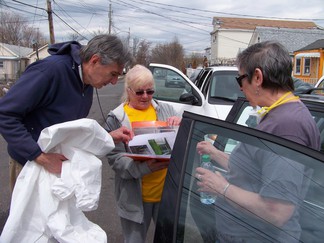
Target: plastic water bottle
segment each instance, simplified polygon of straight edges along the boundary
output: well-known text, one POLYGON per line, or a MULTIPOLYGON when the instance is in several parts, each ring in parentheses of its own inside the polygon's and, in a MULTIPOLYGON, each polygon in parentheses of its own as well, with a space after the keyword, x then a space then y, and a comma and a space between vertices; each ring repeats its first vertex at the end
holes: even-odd
MULTIPOLYGON (((210 155, 206 154, 203 154, 201 158, 201 167, 209 170, 215 172, 215 170, 212 164, 210 159, 210 155)), ((200 199, 201 203, 206 204, 212 204, 214 203, 216 199, 216 195, 211 195, 207 193, 203 192, 200 192, 200 199)))

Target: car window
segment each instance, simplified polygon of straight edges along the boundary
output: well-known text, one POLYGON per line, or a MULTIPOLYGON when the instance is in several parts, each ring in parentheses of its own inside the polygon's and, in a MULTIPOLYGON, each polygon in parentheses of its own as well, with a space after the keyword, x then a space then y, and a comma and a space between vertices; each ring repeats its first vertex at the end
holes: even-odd
MULTIPOLYGON (((225 242, 235 242, 226 238, 227 232, 232 230, 236 232, 237 236, 260 242, 277 242, 278 234, 289 242, 299 240, 307 242, 319 242, 324 236, 323 226, 324 214, 324 158, 320 153, 295 143, 250 128, 228 123, 215 119, 197 119, 193 120, 187 119, 185 114, 183 121, 184 124, 180 127, 169 167, 164 189, 155 236, 155 242, 216 242, 217 238, 225 238, 225 242), (218 194, 215 204, 208 205, 202 204, 200 200, 200 194, 197 190, 197 180, 195 176, 195 169, 200 165, 201 157, 196 151, 196 146, 199 141, 208 141, 220 150, 230 155, 232 166, 244 171, 244 176, 253 182, 252 185, 258 186, 262 185, 264 190, 273 196, 294 205, 296 212, 292 221, 297 222, 294 227, 281 227, 264 218, 246 211, 245 205, 233 205, 218 194), (283 184, 272 183, 273 176, 277 178, 283 184), (286 178, 293 178, 290 183, 285 183, 286 178), (188 142, 178 145, 179 140, 188 142), (301 233, 296 233, 299 226, 301 227, 301 233)), ((216 161, 212 161, 215 169, 225 176, 229 174, 216 161)))
POLYGON ((319 95, 324 95, 324 80, 323 76, 317 85, 316 83, 316 86, 317 90, 314 90, 313 93, 319 95))
POLYGON ((160 100, 170 101, 175 102, 180 102, 179 100, 181 95, 185 93, 192 93, 192 87, 188 84, 186 80, 177 73, 172 70, 166 69, 167 68, 156 67, 152 67, 151 70, 152 71, 156 86, 155 88, 155 92, 153 96, 153 98, 160 100))
POLYGON ((200 72, 204 69, 200 68, 195 68, 197 69, 194 69, 193 73, 189 76, 190 80, 194 82, 195 84, 197 79, 198 81, 198 79, 202 72, 200 72))
POLYGON ((321 82, 317 85, 317 88, 324 88, 324 77, 321 82))
POLYGON ((318 88, 324 88, 324 78, 320 84, 319 84, 318 88))
MULTIPOLYGON (((195 84, 200 90, 202 86, 204 84, 206 79, 211 75, 212 71, 213 70, 207 69, 202 69, 202 71, 201 71, 196 79, 195 84)), ((206 98, 207 92, 204 93, 203 89, 202 91, 203 93, 206 98)))
POLYGON ((317 82, 314 87, 316 88, 312 91, 312 94, 321 95, 323 96, 324 94, 324 76, 322 76, 317 82))
MULTIPOLYGON (((258 108, 254 109, 253 107, 249 105, 248 101, 242 99, 241 101, 239 100, 236 104, 235 102, 234 107, 226 120, 229 121, 234 122, 241 125, 250 127, 255 128, 260 118, 256 115, 256 111, 258 108)), ((324 110, 321 108, 322 106, 321 102, 316 104, 312 102, 310 103, 306 101, 304 101, 304 103, 308 108, 314 119, 319 129, 321 138, 321 152, 323 152, 324 154, 324 110)))
POLYGON ((234 101, 239 97, 244 97, 244 95, 239 86, 235 78, 237 75, 237 71, 217 71, 219 72, 214 72, 210 82, 209 98, 209 102, 212 103, 216 102, 217 99, 220 99, 234 101))
POLYGON ((206 77, 201 88, 201 91, 206 99, 208 91, 210 89, 210 85, 212 74, 212 72, 210 72, 206 77))

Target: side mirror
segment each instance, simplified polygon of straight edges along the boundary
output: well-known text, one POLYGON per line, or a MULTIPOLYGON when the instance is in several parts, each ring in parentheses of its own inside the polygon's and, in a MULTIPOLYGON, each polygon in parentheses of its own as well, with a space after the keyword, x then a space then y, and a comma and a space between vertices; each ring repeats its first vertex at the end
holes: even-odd
POLYGON ((199 101, 193 94, 189 93, 185 93, 181 95, 179 99, 179 101, 183 102, 184 103, 194 105, 198 104, 198 100, 199 101))

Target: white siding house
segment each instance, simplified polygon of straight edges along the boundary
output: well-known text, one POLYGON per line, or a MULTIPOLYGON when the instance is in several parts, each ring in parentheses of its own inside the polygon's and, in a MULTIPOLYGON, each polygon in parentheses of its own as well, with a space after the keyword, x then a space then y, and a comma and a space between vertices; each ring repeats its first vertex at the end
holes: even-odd
POLYGON ((324 29, 319 27, 314 23, 309 21, 288 21, 268 19, 233 18, 229 17, 213 17, 213 30, 211 33, 211 48, 210 65, 226 64, 233 64, 238 53, 249 46, 258 42, 269 40, 277 40, 285 46, 293 56, 293 51, 324 37, 324 29))
POLYGON ((22 47, 18 46, 1 43, 0 44, 0 80, 10 81, 15 79, 20 76, 20 75, 25 69, 28 64, 28 58, 26 57, 28 53, 29 53, 33 50, 30 48, 22 47))
MULTIPOLYGON (((19 46, 6 44, 4 43, 0 43, 0 81, 8 82, 9 81, 15 81, 19 76, 20 78, 21 73, 25 71, 26 67, 37 60, 36 52, 32 48, 28 48, 19 46)), ((47 51, 48 45, 39 48, 38 53, 39 59, 42 59, 49 55, 47 51)))

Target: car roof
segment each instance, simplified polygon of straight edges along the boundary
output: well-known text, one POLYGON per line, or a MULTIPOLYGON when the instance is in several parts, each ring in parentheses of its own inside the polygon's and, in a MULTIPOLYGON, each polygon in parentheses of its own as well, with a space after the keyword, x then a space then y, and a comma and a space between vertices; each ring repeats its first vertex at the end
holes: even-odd
POLYGON ((220 71, 224 71, 225 69, 225 71, 229 70, 236 71, 239 69, 235 66, 212 66, 204 68, 206 70, 220 71))
POLYGON ((322 103, 324 103, 324 97, 323 95, 313 94, 298 94, 299 97, 303 100, 312 101, 322 103))

